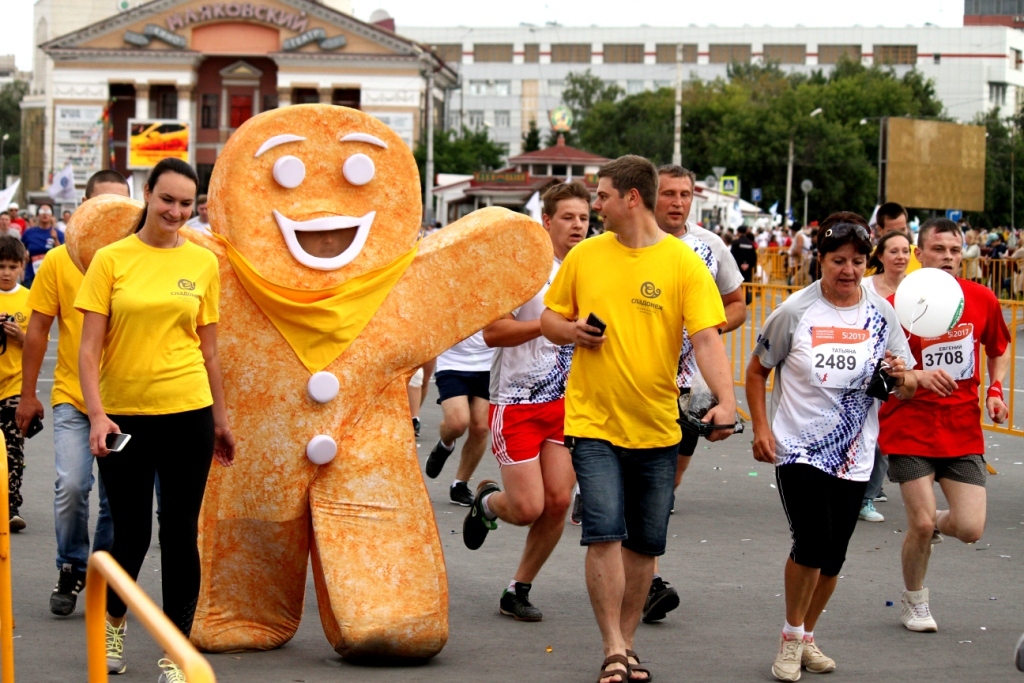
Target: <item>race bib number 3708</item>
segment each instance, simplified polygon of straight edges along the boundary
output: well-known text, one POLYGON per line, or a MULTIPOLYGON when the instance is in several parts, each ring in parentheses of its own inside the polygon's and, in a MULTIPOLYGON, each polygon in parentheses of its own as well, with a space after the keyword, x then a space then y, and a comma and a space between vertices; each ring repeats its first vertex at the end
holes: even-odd
POLYGON ((921 363, 924 370, 944 370, 955 380, 965 380, 971 378, 975 371, 973 324, 969 323, 961 323, 948 332, 938 337, 921 339, 921 363))
POLYGON ((871 373, 871 368, 864 369, 871 363, 870 333, 866 330, 853 328, 825 327, 812 327, 811 371, 810 375, 812 384, 817 386, 841 389, 859 388, 865 376, 865 371, 871 373))

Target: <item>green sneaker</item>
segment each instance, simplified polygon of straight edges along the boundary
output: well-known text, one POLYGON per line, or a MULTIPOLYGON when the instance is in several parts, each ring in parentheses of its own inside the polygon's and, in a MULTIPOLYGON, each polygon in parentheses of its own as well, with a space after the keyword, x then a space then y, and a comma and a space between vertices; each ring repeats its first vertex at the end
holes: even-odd
POLYGON ((482 480, 478 486, 476 494, 473 498, 469 511, 464 521, 463 537, 465 546, 471 550, 480 549, 489 531, 497 528, 496 520, 488 520, 484 513, 482 501, 485 496, 501 490, 493 480, 482 480))
POLYGON ((108 673, 116 675, 125 673, 127 668, 127 664, 123 656, 124 640, 126 633, 126 622, 119 627, 114 627, 108 622, 106 625, 106 657, 108 673))
POLYGON ((163 658, 158 661, 158 665, 163 671, 158 679, 157 683, 188 683, 183 671, 172 661, 166 658, 163 658))

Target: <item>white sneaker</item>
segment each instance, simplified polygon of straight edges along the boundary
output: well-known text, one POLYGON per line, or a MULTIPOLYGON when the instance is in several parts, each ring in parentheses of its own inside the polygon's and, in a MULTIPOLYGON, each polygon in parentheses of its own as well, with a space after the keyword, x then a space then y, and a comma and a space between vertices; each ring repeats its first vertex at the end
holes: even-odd
POLYGON ((106 624, 106 658, 108 673, 116 675, 122 674, 127 670, 127 665, 123 656, 124 640, 126 633, 126 622, 119 627, 113 627, 108 621, 106 624))
POLYGON ((780 638, 780 648, 772 667, 772 673, 778 681, 798 681, 801 676, 801 668, 804 645, 802 638, 788 638, 783 634, 780 638))
POLYGON ((902 601, 902 612, 901 616, 903 624, 908 630, 918 632, 937 632, 938 630, 936 622, 931 614, 928 601, 929 597, 928 589, 924 588, 919 591, 904 591, 902 601))
POLYGON ((801 660, 803 666, 808 672, 815 673, 827 673, 835 670, 836 666, 836 662, 822 653, 815 643, 813 637, 809 637, 805 636, 803 640, 803 650, 801 660))
POLYGON ((859 519, 868 522, 884 522, 885 520, 884 516, 876 510, 872 501, 868 501, 861 509, 859 513, 859 519))

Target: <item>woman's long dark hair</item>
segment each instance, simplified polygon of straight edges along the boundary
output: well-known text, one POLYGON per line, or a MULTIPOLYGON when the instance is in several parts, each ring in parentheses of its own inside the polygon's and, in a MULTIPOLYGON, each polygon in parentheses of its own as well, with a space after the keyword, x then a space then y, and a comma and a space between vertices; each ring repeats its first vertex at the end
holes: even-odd
MULTIPOLYGON (((186 177, 193 181, 197 189, 199 182, 198 177, 195 171, 188 163, 176 158, 167 158, 160 161, 152 170, 146 182, 146 188, 152 193, 160 176, 167 172, 173 172, 186 177)), ((148 209, 148 203, 144 208, 139 220, 133 232, 137 233, 144 227, 147 217, 148 209)))

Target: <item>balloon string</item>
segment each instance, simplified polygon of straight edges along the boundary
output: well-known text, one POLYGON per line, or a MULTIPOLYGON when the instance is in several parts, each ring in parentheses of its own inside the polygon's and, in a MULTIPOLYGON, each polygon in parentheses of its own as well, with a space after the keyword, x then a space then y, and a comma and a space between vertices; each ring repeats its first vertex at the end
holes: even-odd
POLYGON ((911 319, 911 323, 907 331, 907 336, 908 340, 912 333, 913 325, 921 318, 925 315, 928 309, 928 305, 925 299, 921 298, 912 310, 911 319), (925 305, 920 315, 915 315, 919 307, 923 302, 925 305))

